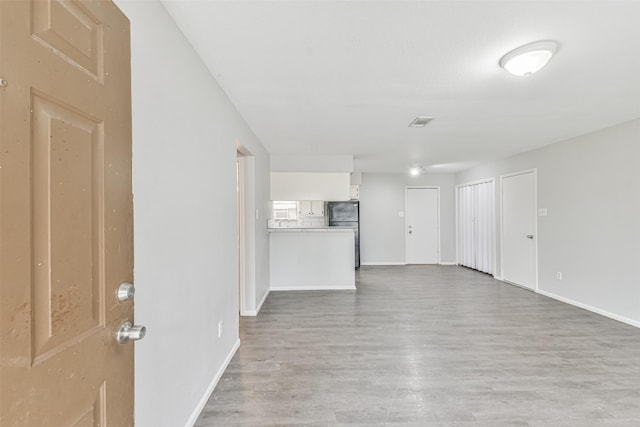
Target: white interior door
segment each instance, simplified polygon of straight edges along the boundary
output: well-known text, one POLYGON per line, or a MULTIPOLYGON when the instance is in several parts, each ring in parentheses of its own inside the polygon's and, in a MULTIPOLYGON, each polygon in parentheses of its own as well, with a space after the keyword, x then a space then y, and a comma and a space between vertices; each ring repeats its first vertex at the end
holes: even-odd
POLYGON ((407 205, 406 222, 407 226, 406 243, 406 262, 409 264, 439 264, 439 192, 437 188, 407 188, 407 205))
POLYGON ((502 178, 502 271, 504 280, 534 290, 536 286, 536 252, 535 233, 536 229, 535 204, 535 172, 528 172, 502 178))

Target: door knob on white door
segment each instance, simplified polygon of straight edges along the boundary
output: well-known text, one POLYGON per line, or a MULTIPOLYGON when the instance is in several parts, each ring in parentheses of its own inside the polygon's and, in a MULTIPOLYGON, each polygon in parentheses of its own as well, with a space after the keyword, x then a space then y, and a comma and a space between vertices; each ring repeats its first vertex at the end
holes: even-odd
POLYGON ((144 338, 146 334, 146 327, 139 325, 134 325, 130 322, 126 320, 121 326, 119 330, 116 335, 117 340, 120 344, 124 344, 130 341, 135 341, 140 340, 144 338))
POLYGON ((525 238, 532 239, 534 238, 534 236, 530 234, 525 236, 527 237, 525 238))

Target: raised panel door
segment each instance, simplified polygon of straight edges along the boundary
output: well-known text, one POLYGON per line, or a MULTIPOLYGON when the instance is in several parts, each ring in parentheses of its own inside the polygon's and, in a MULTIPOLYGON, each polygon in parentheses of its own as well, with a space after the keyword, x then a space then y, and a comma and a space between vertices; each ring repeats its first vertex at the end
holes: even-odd
POLYGON ((133 301, 118 302, 115 293, 121 283, 133 281, 133 264, 129 21, 111 1, 46 0, 0 1, 0 76, 5 83, 0 91, 0 426, 103 426, 124 427, 133 425, 133 345, 119 345, 114 336, 122 322, 133 319, 133 301))

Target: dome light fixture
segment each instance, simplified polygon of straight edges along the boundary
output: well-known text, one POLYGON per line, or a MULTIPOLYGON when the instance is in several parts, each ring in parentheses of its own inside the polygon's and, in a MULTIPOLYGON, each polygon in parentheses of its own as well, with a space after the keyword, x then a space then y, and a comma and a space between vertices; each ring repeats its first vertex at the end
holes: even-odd
POLYGON ((538 71, 544 67, 558 50, 558 43, 554 41, 540 41, 524 45, 513 50, 504 55, 499 62, 500 66, 513 75, 527 77, 538 71))
POLYGON ((416 177, 420 175, 424 175, 427 173, 426 172, 425 168, 421 165, 416 165, 412 167, 409 170, 410 175, 416 177))

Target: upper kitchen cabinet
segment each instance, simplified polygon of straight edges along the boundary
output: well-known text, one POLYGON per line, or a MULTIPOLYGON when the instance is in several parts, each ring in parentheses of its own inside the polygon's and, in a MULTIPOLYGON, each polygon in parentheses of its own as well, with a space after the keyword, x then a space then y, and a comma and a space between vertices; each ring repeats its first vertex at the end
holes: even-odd
POLYGON ((304 200, 298 202, 298 216, 315 216, 320 217, 324 216, 324 201, 318 200, 304 200))
POLYGON ((351 185, 350 190, 350 199, 353 200, 359 200, 359 185, 351 185))
POLYGON ((350 173, 304 173, 282 172, 271 172, 271 200, 315 200, 346 201, 350 199, 350 173))

